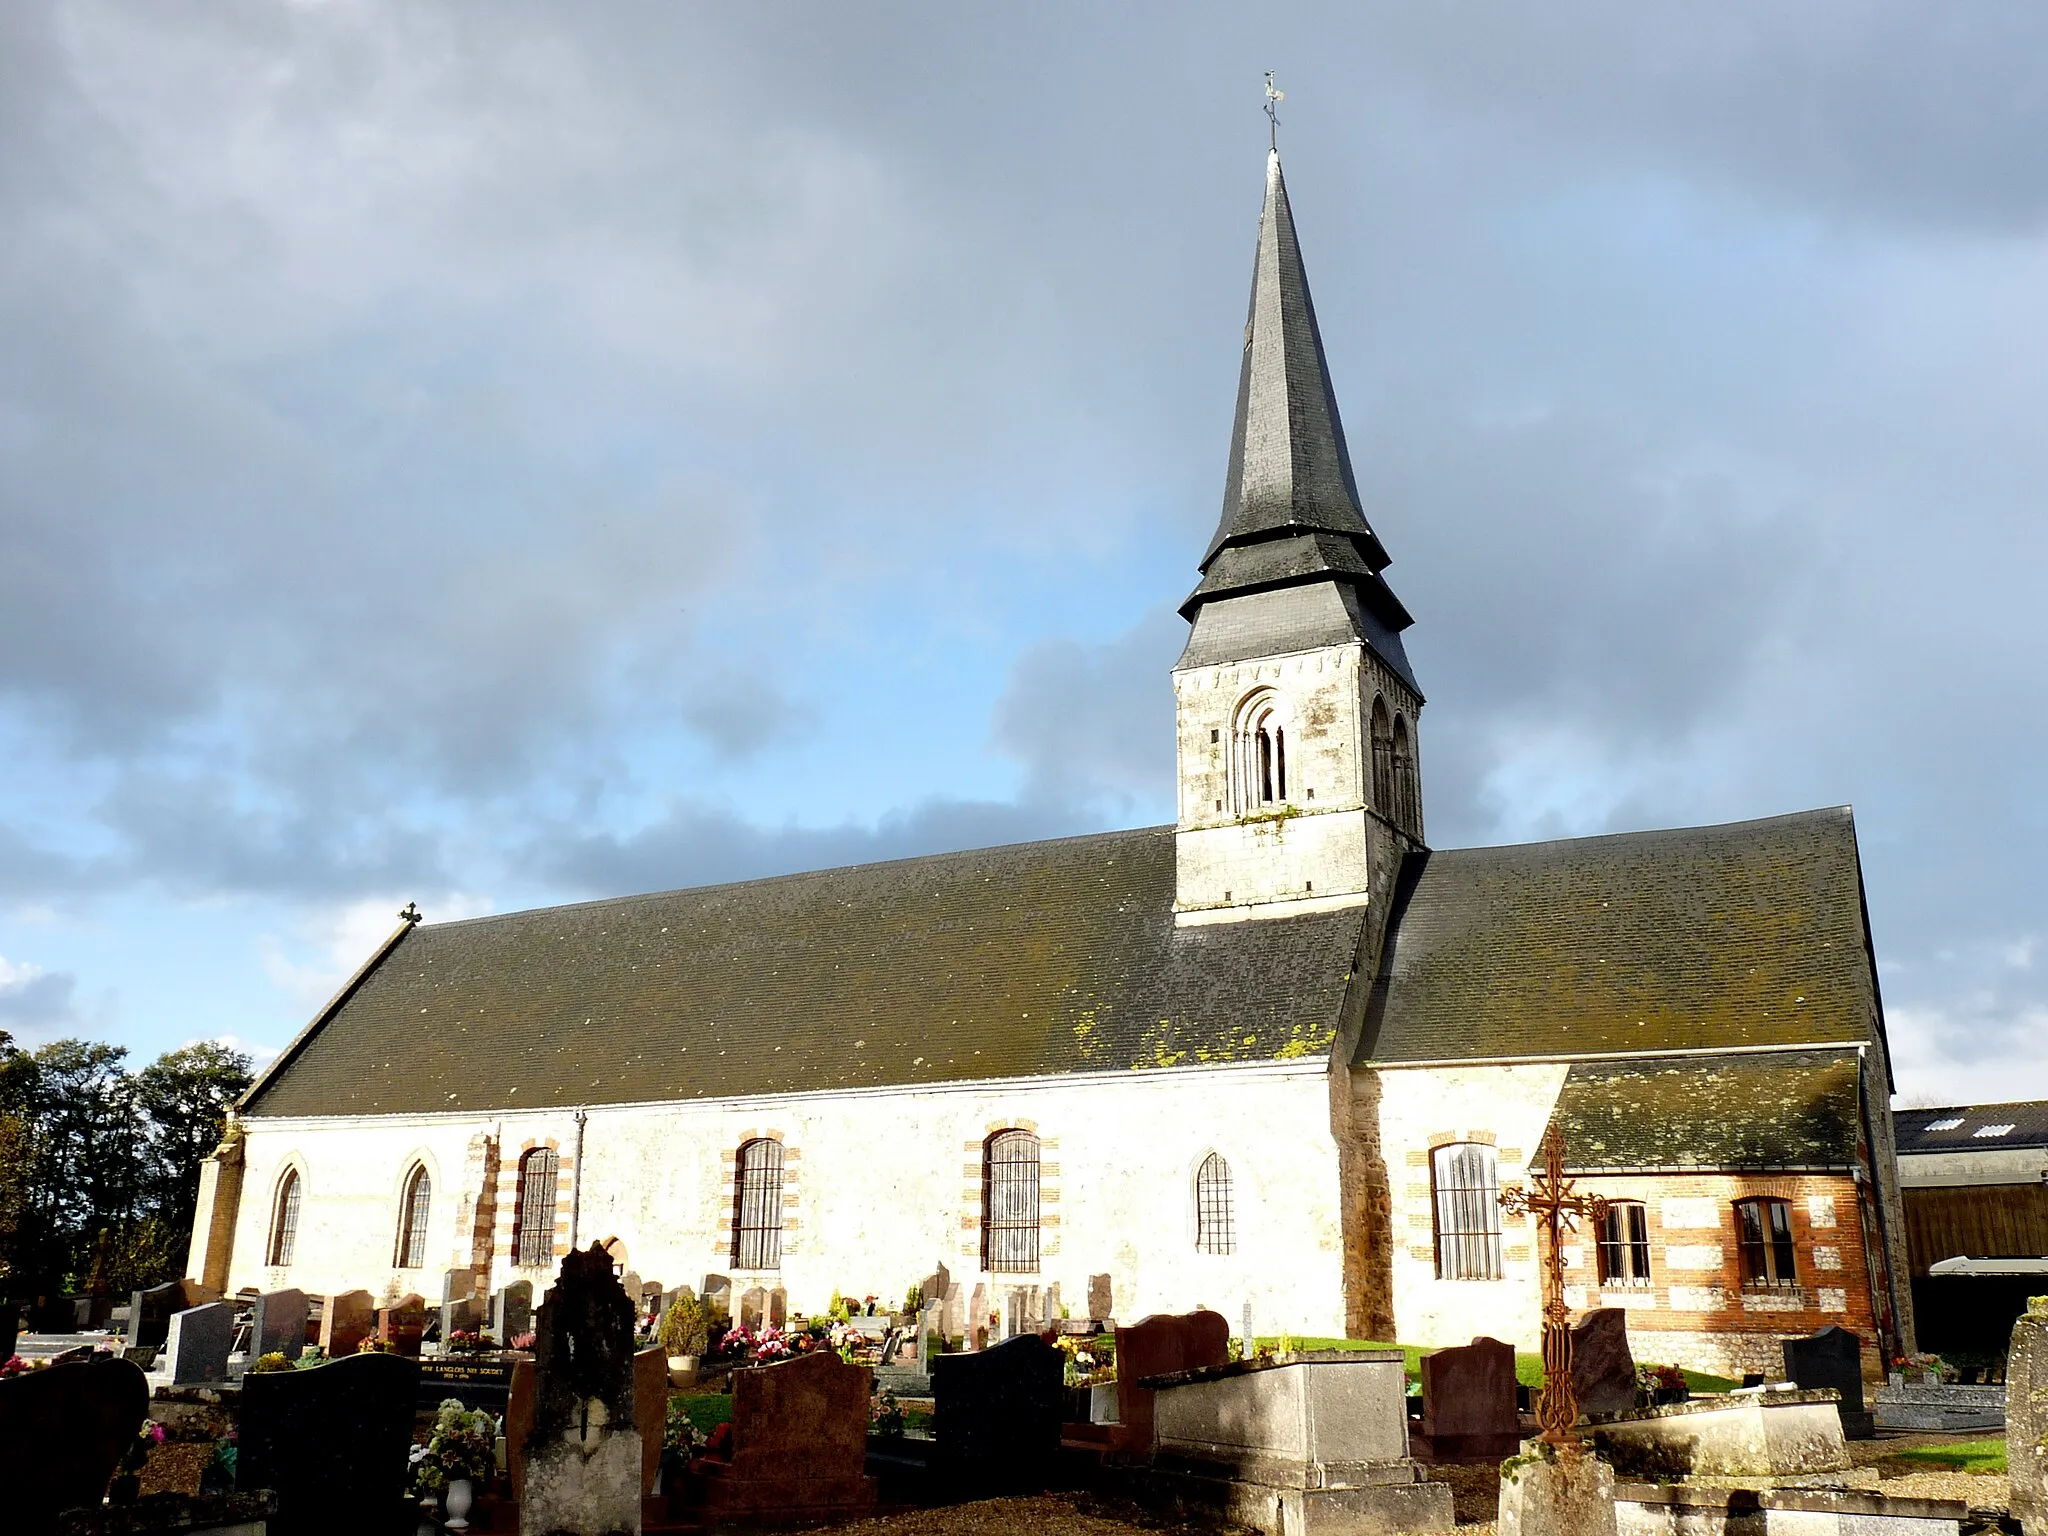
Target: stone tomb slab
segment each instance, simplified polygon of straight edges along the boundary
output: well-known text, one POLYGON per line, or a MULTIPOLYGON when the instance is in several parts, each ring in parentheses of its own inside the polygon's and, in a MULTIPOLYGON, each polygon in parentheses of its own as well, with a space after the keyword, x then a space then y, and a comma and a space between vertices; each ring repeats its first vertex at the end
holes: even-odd
POLYGON ((1616 1536, 1957 1536, 1969 1507, 1960 1501, 1893 1498, 1865 1490, 1756 1490, 1708 1486, 1622 1484, 1613 1487, 1616 1536))
POLYGON ((690 1515, 706 1524, 798 1524, 861 1516, 873 1510, 876 1482, 865 1474, 872 1376, 866 1367, 846 1364, 826 1350, 733 1373, 732 1437, 730 1459, 699 1458, 691 1467, 684 1498, 690 1515))
POLYGON ((1049 1481, 1059 1449, 1063 1404, 1064 1361, 1060 1351, 1037 1335, 1023 1335, 976 1352, 936 1356, 932 1362, 936 1463, 957 1488, 987 1493, 1041 1491, 1049 1481))
POLYGON ((1421 1359, 1423 1414, 1415 1449, 1417 1457, 1438 1463, 1496 1461, 1515 1455, 1520 1444, 1513 1346, 1484 1336, 1468 1345, 1437 1350, 1421 1359))
POLYGON ((1874 1418, 1879 1427, 1897 1430, 1960 1432, 1994 1430, 2006 1426, 2008 1407, 2007 1388, 1995 1385, 1967 1385, 1905 1383, 1881 1387, 1876 1394, 1874 1418))
POLYGON ((1583 1433, 1597 1452, 1624 1479, 1651 1483, 1687 1479, 1731 1487, 1762 1488, 1876 1486, 1875 1468, 1854 1469, 1843 1438, 1836 1393, 1774 1390, 1700 1397, 1687 1402, 1591 1418, 1583 1433))
POLYGON ((1452 1530, 1453 1512, 1450 1486, 1425 1482, 1408 1454, 1404 1354, 1399 1350, 1317 1351, 1284 1360, 1242 1362, 1151 1378, 1146 1382, 1156 1393, 1154 1468, 1137 1483, 1146 1497, 1180 1511, 1228 1521, 1273 1536, 1321 1536, 1325 1533, 1452 1530))
POLYGON ((1573 1393, 1581 1416, 1627 1412, 1635 1407, 1637 1387, 1635 1364, 1627 1335, 1626 1311, 1619 1308, 1598 1308, 1585 1313, 1571 1328, 1573 1393))
POLYGON ((131 1361, 104 1356, 87 1362, 55 1366, 0 1381, 0 1482, 5 1512, 0 1523, 12 1536, 48 1536, 64 1510, 99 1505, 123 1452, 132 1444, 148 1411, 150 1388, 143 1371, 131 1361))
MULTIPOLYGON (((1620 1536, 1613 1470, 1595 1457, 1582 1454, 1558 1456, 1532 1440, 1525 1451, 1503 1470, 1496 1525, 1499 1536, 1620 1536)), ((1687 1526, 1684 1536, 1707 1536, 1707 1531, 1687 1526)), ((1716 1530, 1713 1536, 1736 1536, 1716 1530)))
POLYGON ((2048 1536, 2048 1297, 2030 1299, 2029 1309, 2014 1324, 2008 1352, 2006 1379, 2007 1405, 2006 1416, 2011 1512, 2022 1521, 2027 1536, 2048 1536))
POLYGON ((233 1304, 224 1301, 209 1303, 174 1313, 169 1322, 166 1345, 158 1357, 159 1374, 172 1386, 200 1385, 225 1382, 235 1324, 233 1304))
POLYGON ((1228 1362, 1229 1325, 1226 1319, 1213 1311, 1201 1310, 1186 1314, 1155 1314, 1115 1331, 1117 1374, 1115 1386, 1120 1433, 1116 1438, 1126 1453, 1148 1459, 1153 1448, 1155 1391, 1142 1384, 1147 1378, 1222 1365, 1228 1362))
POLYGON ((269 1536, 339 1536, 345 1532, 396 1532, 413 1528, 406 1494, 420 1366, 416 1361, 388 1353, 355 1354, 302 1370, 245 1375, 235 1411, 239 1452, 237 1479, 239 1487, 275 1489, 279 1510, 269 1524, 269 1536))
POLYGON ((1864 1440, 1875 1436, 1874 1416, 1864 1407, 1861 1338, 1852 1331, 1831 1325, 1808 1337, 1785 1339, 1782 1344, 1786 1378, 1804 1390, 1834 1390, 1839 1395, 1839 1411, 1846 1439, 1864 1440))

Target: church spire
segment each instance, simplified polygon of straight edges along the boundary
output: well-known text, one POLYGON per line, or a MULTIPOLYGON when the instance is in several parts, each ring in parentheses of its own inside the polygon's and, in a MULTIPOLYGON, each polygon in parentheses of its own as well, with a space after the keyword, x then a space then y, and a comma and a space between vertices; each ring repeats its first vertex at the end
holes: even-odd
POLYGON ((1195 627, 1183 665, 1331 644, 1333 622, 1371 647, 1413 687, 1399 634, 1413 621, 1379 574, 1390 560, 1362 510, 1303 265, 1278 153, 1270 152, 1223 507, 1217 532, 1201 564, 1203 580, 1179 610, 1195 627), (1270 603, 1262 604, 1255 652, 1205 629, 1241 631, 1241 623, 1205 624, 1203 619, 1232 599, 1306 585, 1320 588, 1314 602, 1279 605, 1295 611, 1295 634, 1270 603))

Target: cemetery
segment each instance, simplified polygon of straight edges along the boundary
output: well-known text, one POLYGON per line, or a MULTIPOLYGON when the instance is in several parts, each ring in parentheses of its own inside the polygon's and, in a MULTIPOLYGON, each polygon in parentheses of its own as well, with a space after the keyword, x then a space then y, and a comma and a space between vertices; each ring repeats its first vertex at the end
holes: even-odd
MULTIPOLYGON (((1277 1536, 1394 1532, 1645 1533, 1854 1532, 1861 1536, 2048 1530, 2048 1297, 2015 1324, 2002 1382, 1959 1386, 1926 1360, 1866 1383, 1861 1341, 1838 1327, 1782 1340, 1784 1368, 1745 1384, 1635 1362, 1623 1310, 1551 1311, 1540 1356, 1488 1337, 1441 1349, 1253 1335, 1211 1310, 1122 1321, 1024 1316, 969 1327, 943 1271, 897 1306, 836 1296, 814 1317, 779 1293, 643 1283, 596 1245, 568 1253, 538 1298, 525 1280, 481 1296, 451 1271, 438 1298, 283 1292, 216 1297, 189 1282, 136 1292, 97 1329, 20 1335, 0 1376, 0 1464, 11 1492, 9 1532, 250 1536, 359 1532, 612 1536, 853 1526, 876 1533, 958 1509, 965 1529, 1040 1529, 1066 1518, 1109 1529, 1257 1532, 1277 1536), (1894 1411, 1940 1419, 1892 1425, 1894 1411)), ((1571 1183, 1539 1181, 1525 1198, 1569 1212, 1571 1183)))

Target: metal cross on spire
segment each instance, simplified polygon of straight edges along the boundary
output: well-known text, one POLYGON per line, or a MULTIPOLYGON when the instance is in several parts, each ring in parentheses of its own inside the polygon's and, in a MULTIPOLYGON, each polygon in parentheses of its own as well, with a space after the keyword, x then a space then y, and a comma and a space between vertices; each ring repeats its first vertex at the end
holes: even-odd
POLYGON ((1560 1129, 1554 1124, 1547 1130, 1542 1146, 1544 1169, 1532 1178, 1529 1190, 1510 1185, 1499 1195, 1500 1208, 1509 1215, 1534 1215, 1548 1241, 1544 1261, 1542 1350, 1546 1379, 1536 1412, 1544 1441, 1563 1450, 1576 1451, 1578 1444, 1575 1427, 1578 1412, 1572 1386, 1572 1345, 1563 1293, 1563 1258, 1560 1237, 1565 1230, 1575 1230, 1578 1217, 1597 1224, 1605 1220, 1609 1203, 1602 1197, 1579 1194, 1574 1183, 1564 1177, 1564 1144, 1560 1129))
POLYGON ((1285 92, 1277 88, 1274 82, 1274 72, 1269 70, 1264 72, 1264 94, 1265 98, 1264 111, 1269 120, 1269 149, 1277 150, 1277 105, 1285 99, 1285 92))

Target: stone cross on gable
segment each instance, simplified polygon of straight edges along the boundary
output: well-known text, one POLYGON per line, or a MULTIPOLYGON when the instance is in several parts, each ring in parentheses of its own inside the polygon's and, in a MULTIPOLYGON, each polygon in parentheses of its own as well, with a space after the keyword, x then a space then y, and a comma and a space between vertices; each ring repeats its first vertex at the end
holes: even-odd
POLYGON ((1575 1230, 1580 1217, 1597 1224, 1606 1217, 1607 1201, 1600 1196, 1582 1195, 1564 1173, 1564 1145, 1561 1129, 1553 1122, 1542 1142, 1543 1171, 1532 1177, 1529 1189, 1509 1185, 1499 1196, 1501 1209, 1508 1214, 1534 1216, 1547 1240, 1543 1274, 1542 1351, 1546 1378, 1537 1413, 1544 1441, 1563 1450, 1576 1450, 1577 1405, 1572 1390, 1572 1345, 1563 1293, 1563 1257, 1560 1237, 1565 1230, 1575 1230))

